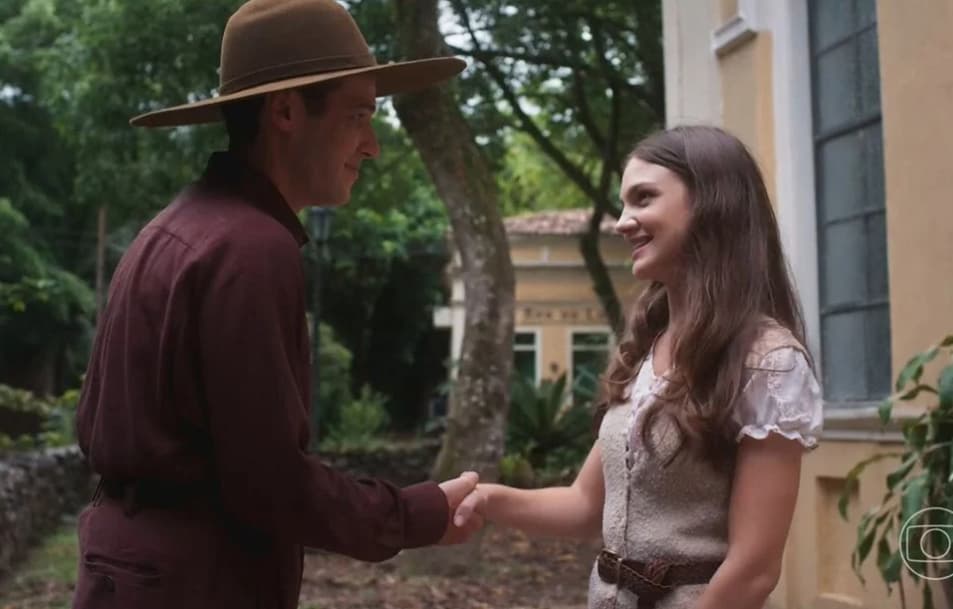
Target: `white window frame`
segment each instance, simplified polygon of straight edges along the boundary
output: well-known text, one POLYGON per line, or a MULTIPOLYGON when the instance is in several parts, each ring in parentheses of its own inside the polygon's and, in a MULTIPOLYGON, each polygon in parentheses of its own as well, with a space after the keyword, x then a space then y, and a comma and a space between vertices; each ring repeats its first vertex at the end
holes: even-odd
POLYGON ((514 328, 513 348, 514 356, 516 352, 526 352, 530 350, 527 345, 516 345, 516 334, 532 334, 534 338, 532 349, 535 355, 534 385, 538 385, 541 381, 541 372, 542 368, 541 363, 542 358, 541 347, 541 328, 537 326, 526 327, 518 326, 514 328))
POLYGON ((567 387, 571 390, 574 381, 573 376, 574 335, 579 334, 586 334, 599 333, 606 334, 608 340, 606 346, 608 357, 611 357, 615 346, 615 338, 614 334, 608 326, 573 326, 568 329, 566 367, 567 387))
MULTIPOLYGON (((818 376, 823 369, 820 323, 819 253, 815 175, 815 149, 813 133, 813 100, 808 0, 778 0, 758 5, 759 23, 771 31, 773 40, 772 76, 774 120, 776 207, 782 242, 799 295, 804 317, 807 346, 814 359, 818 376)), ((825 401, 825 420, 851 420, 876 417, 876 406, 856 407, 857 402, 850 405, 825 401)))
POLYGON ((819 271, 812 105, 808 11, 807 0, 778 0, 762 6, 771 13, 760 15, 770 20, 774 43, 773 66, 773 104, 774 118, 776 206, 782 242, 803 309, 807 346, 817 365, 818 371, 822 369, 820 342, 819 271))

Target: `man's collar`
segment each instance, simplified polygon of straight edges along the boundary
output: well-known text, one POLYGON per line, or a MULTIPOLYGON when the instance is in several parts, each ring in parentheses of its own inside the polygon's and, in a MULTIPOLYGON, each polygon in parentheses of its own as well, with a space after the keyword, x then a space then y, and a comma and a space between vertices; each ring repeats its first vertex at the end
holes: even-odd
POLYGON ((221 151, 211 154, 203 179, 227 185, 239 189, 242 194, 288 229, 301 247, 308 242, 308 236, 297 216, 286 200, 266 175, 250 165, 238 155, 232 152, 221 151))

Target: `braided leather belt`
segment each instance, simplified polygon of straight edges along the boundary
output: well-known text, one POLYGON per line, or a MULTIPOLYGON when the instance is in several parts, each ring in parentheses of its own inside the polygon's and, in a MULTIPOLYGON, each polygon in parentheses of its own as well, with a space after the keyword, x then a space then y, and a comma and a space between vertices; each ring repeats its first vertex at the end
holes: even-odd
POLYGON ((720 562, 675 563, 660 561, 646 563, 624 559, 606 549, 599 554, 597 561, 598 574, 603 581, 626 589, 636 594, 638 601, 638 609, 654 609, 657 603, 679 586, 690 585, 707 584, 720 566, 720 562))

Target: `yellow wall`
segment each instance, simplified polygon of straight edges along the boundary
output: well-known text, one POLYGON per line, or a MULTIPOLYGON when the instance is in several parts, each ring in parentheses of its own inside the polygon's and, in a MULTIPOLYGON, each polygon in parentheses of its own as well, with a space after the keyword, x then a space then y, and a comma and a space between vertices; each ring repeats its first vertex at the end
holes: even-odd
POLYGON ((738 0, 717 0, 718 15, 722 23, 725 23, 735 16, 738 12, 738 0))
MULTIPOLYGON (((936 119, 953 109, 953 39, 953 2, 928 2, 913 10, 904 3, 880 0, 879 20, 887 199, 890 288, 894 373, 910 356, 938 339, 942 330, 953 331, 953 206, 950 195, 953 164, 947 151, 953 140, 953 122, 936 119)), ((864 587, 850 567, 860 513, 882 500, 885 477, 897 464, 888 460, 869 468, 850 504, 849 521, 843 521, 836 509, 847 472, 859 461, 874 454, 899 449, 899 443, 873 439, 877 431, 859 431, 863 417, 836 424, 854 434, 856 441, 832 440, 839 432, 830 432, 817 450, 804 459, 798 504, 786 552, 782 580, 771 598, 770 607, 793 609, 899 608, 897 590, 889 598, 876 568, 874 550, 862 571, 868 583, 864 587)), ((738 135, 758 158, 773 200, 775 196, 775 146, 774 131, 772 55, 772 32, 763 29, 752 39, 719 58, 723 126, 738 135)), ((905 582, 909 607, 920 607, 919 595, 908 572, 905 582)))
MULTIPOLYGON (((783 580, 771 598, 770 607, 833 609, 886 609, 900 606, 896 587, 890 597, 876 569, 876 547, 866 561, 861 571, 868 585, 863 586, 851 568, 851 554, 861 513, 881 501, 884 489, 883 479, 898 465, 896 460, 888 460, 873 464, 862 478, 856 492, 852 494, 848 509, 849 521, 844 521, 838 513, 837 504, 844 486, 844 476, 856 463, 877 453, 898 450, 897 444, 868 441, 862 442, 827 440, 804 459, 797 507, 785 555, 783 580)), ((918 594, 908 573, 904 581, 909 607, 919 607, 918 594)))
MULTIPOLYGON (((907 359, 953 330, 953 139, 953 42, 953 0, 925 0, 921 2, 877 0, 884 152, 893 370, 895 376, 907 359)), ((798 503, 786 550, 782 579, 768 606, 787 609, 899 608, 901 604, 896 588, 890 598, 875 566, 876 548, 862 571, 868 583, 862 585, 850 568, 859 513, 882 500, 885 476, 898 464, 893 459, 870 466, 850 504, 848 523, 837 514, 837 503, 847 472, 858 462, 874 454, 900 449, 896 428, 884 433, 876 421, 862 412, 826 412, 825 433, 819 448, 804 459, 798 503)), ((710 108, 710 115, 722 117, 722 125, 742 138, 761 163, 772 198, 776 199, 776 151, 801 150, 789 142, 775 140, 775 120, 785 120, 783 100, 773 100, 775 64, 780 72, 796 73, 808 58, 792 54, 807 53, 803 31, 792 29, 792 14, 804 20, 807 0, 782 0, 752 3, 735 0, 714 0, 712 23, 683 19, 666 32, 666 57, 701 57, 710 52, 712 33, 736 15, 740 6, 757 7, 758 15, 746 15, 757 34, 725 49, 716 61, 721 108, 710 108), (782 108, 778 117, 773 113, 777 102, 782 108)), ((666 80, 683 84, 679 90, 686 97, 703 96, 712 86, 693 87, 690 75, 679 62, 666 63, 666 80)), ((920 608, 920 593, 910 574, 904 570, 907 607, 920 608)), ((667 14, 680 15, 689 8, 690 0, 663 0, 667 14)), ((666 101, 669 108, 681 108, 683 100, 666 101)), ((810 134, 810 124, 801 126, 810 134)))
POLYGON ((760 165, 772 202, 776 199, 774 176, 774 143, 772 83, 772 45, 770 32, 759 32, 753 39, 720 58, 719 66, 723 99, 723 127, 739 137, 751 151, 760 165))
MULTIPOLYGON (((584 266, 578 244, 578 236, 551 235, 547 236, 520 236, 511 238, 511 252, 516 274, 516 293, 515 322, 518 330, 534 330, 538 332, 540 372, 542 378, 552 378, 569 369, 572 331, 599 330, 609 331, 604 310, 593 292, 591 280, 584 266)), ((600 242, 600 250, 624 310, 628 309, 641 286, 630 274, 630 250, 621 238, 613 235, 604 235, 600 242)))
POLYGON ((937 341, 943 332, 953 334, 953 128, 953 28, 953 1, 935 0, 914 3, 881 0, 877 3, 881 79, 893 367, 896 374, 909 357, 937 341))

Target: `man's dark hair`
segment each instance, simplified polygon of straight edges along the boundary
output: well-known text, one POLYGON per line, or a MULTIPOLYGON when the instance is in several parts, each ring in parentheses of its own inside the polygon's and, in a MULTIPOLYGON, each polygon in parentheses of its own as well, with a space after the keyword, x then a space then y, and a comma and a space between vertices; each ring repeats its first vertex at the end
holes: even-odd
MULTIPOLYGON (((229 139, 229 150, 243 150, 253 145, 259 132, 261 111, 264 105, 265 95, 260 95, 227 103, 222 105, 221 109, 229 139)), ((313 116, 321 113, 324 109, 324 103, 327 96, 338 84, 339 80, 333 80, 297 88, 304 99, 308 113, 313 116)))
POLYGON ((230 102, 222 105, 221 110, 229 138, 229 149, 234 151, 247 149, 253 144, 257 136, 259 129, 261 111, 264 105, 265 96, 261 95, 230 102))

